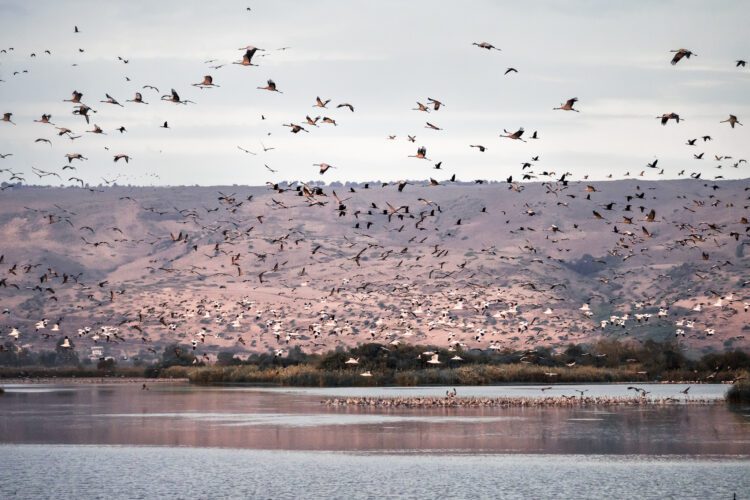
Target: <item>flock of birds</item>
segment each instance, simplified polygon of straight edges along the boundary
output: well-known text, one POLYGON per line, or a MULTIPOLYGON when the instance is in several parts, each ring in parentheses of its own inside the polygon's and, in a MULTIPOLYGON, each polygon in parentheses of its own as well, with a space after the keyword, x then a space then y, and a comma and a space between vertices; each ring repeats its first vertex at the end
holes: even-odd
MULTIPOLYGON (((106 92, 94 109, 77 88, 65 102, 72 103, 71 117, 54 117, 46 112, 36 119, 41 136, 32 141, 57 148, 61 142, 70 146, 61 169, 0 167, 5 197, 24 196, 29 181, 69 183, 92 198, 75 203, 94 203, 115 192, 111 206, 98 209, 132 214, 170 228, 168 234, 129 234, 128 227, 83 224, 74 203, 30 203, 17 215, 65 238, 68 257, 128 264, 119 258, 131 251, 149 260, 143 272, 161 288, 140 291, 131 278, 118 283, 88 271, 76 271, 42 257, 30 262, 21 247, 6 242, 0 260, 0 293, 16 300, 2 311, 0 334, 5 342, 0 349, 20 351, 41 339, 55 341, 58 349, 72 349, 76 344, 118 346, 125 356, 158 356, 156 342, 185 341, 198 355, 195 360, 214 362, 219 350, 269 350, 282 357, 294 346, 320 351, 341 343, 379 342, 388 347, 414 341, 448 345, 455 350, 473 348, 499 350, 520 345, 528 349, 545 342, 563 344, 588 335, 630 331, 656 323, 679 338, 742 340, 740 332, 721 331, 721 322, 748 311, 750 298, 740 290, 749 282, 734 279, 709 293, 714 298, 668 303, 669 291, 639 290, 643 298, 622 305, 602 296, 571 305, 562 295, 575 285, 547 280, 572 262, 564 243, 611 233, 603 266, 613 266, 633 258, 649 265, 649 245, 668 224, 682 236, 658 246, 695 256, 698 283, 726 270, 742 271, 743 263, 713 256, 707 247, 745 243, 750 224, 733 200, 717 198, 721 175, 706 179, 701 168, 688 175, 701 183, 700 196, 683 203, 686 217, 701 212, 707 219, 694 224, 660 212, 660 203, 639 185, 615 199, 602 200, 602 185, 543 168, 538 154, 522 162, 520 172, 488 187, 486 179, 461 184, 454 173, 446 180, 351 184, 344 195, 317 183, 267 183, 266 193, 243 194, 219 192, 214 207, 187 206, 182 209, 153 199, 147 202, 130 194, 129 188, 114 187, 119 177, 102 179, 109 189, 76 174, 77 166, 89 159, 77 146, 91 135, 128 134, 130 124, 106 131, 95 123, 108 109, 154 105, 157 100, 176 107, 196 104, 173 88, 167 93, 146 82, 125 101, 106 92), (473 216, 450 217, 450 187, 471 199, 471 189, 495 188, 495 196, 514 196, 515 215, 478 205, 473 216), (562 212, 583 205, 589 212, 587 232, 576 223, 535 226, 533 217, 552 210, 562 212), (480 225, 499 234, 466 259, 458 255, 461 229, 480 225), (529 269, 539 265, 534 281, 502 280, 496 271, 506 265, 529 269), (501 247, 500 228, 524 219, 507 234, 524 242, 510 251, 501 247), (312 227, 325 216, 340 229, 335 235, 317 234, 312 227), (730 223, 710 219, 709 209, 736 211, 730 223), (696 318, 703 309, 716 311, 711 320, 696 318), (176 293, 170 285, 183 282, 187 289, 176 293), (591 301, 602 299, 597 311, 591 301)), ((307 134, 319 127, 345 125, 333 112, 355 114, 356 105, 317 96, 309 101, 316 112, 281 124, 292 134, 307 134)), ((248 72, 273 51, 248 45, 239 49, 242 57, 231 63, 248 72)), ((413 111, 436 117, 447 105, 439 98, 419 98, 413 111)), ((523 142, 541 140, 541 134, 519 127, 499 133, 499 138, 523 142)), ((443 170, 442 162, 416 143, 415 134, 405 138, 417 147, 413 159, 432 163, 433 170, 443 170)), ((189 86, 221 93, 219 79, 209 74, 189 86)), ((614 271, 597 277, 600 285, 613 287, 632 271, 614 271)), ((730 168, 744 167, 747 160, 723 153, 714 158, 730 168)), ((586 113, 572 96, 551 111, 586 113)), ((670 64, 686 64, 697 53, 677 48, 670 64)), ((126 152, 112 152, 112 162, 123 167, 138 160, 126 152)), ((656 116, 664 127, 686 119, 672 111, 656 116)), ((283 94, 283 88, 270 78, 257 90, 283 94)), ((686 138, 688 148, 712 141, 709 129, 702 137, 686 138)), ((743 125, 735 114, 715 122, 735 129, 743 125)), ((13 127, 19 118, 5 110, 0 127, 13 127)), ((322 161, 313 164, 320 176, 338 167, 322 161)), ((633 177, 642 177, 649 168, 663 175, 656 158, 633 177)), ((487 41, 472 44, 489 52, 502 50, 487 41)), ((541 356, 530 349, 521 362, 538 362, 541 356)), ((423 127, 434 132, 443 130, 433 117, 423 127)), ((433 352, 424 361, 434 366, 443 362, 433 352)), ((216 71, 227 65, 214 59, 205 62, 216 71)), ((12 162, 14 152, 2 152, 2 161, 12 162)), ((250 155, 260 154, 238 144, 237 150, 250 155)), ((0 57, 15 50, 10 47, 0 50, 0 57)), ((481 154, 487 146, 470 144, 481 154)), ((736 68, 744 68, 747 62, 737 59, 736 68)), ((504 75, 519 72, 511 66, 504 75)), ((171 128, 166 119, 159 128, 171 128)), ((457 352, 451 362, 463 360, 457 352)))

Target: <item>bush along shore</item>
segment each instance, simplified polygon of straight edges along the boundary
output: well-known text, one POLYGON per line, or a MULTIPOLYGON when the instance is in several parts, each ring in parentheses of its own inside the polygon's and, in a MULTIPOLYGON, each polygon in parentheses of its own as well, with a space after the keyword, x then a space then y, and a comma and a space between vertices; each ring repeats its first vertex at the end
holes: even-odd
POLYGON ((738 405, 750 405, 750 381, 746 378, 740 381, 739 381, 732 386, 727 393, 726 397, 727 403, 738 405))
POLYGON ((211 364, 196 356, 190 346, 166 345, 158 359, 147 364, 139 359, 139 365, 121 364, 110 358, 93 365, 70 363, 78 358, 68 354, 63 365, 20 365, 18 360, 0 358, 0 378, 56 378, 139 377, 185 379, 197 384, 268 384, 315 387, 346 386, 483 385, 509 383, 579 383, 648 382, 731 383, 750 371, 750 356, 740 350, 706 354, 697 359, 687 357, 676 344, 647 341, 640 345, 607 340, 590 345, 573 345, 554 349, 541 347, 523 351, 468 350, 439 348, 434 346, 365 344, 347 349, 341 348, 321 354, 308 354, 295 347, 278 356, 273 352, 257 353, 241 359, 233 351, 220 352, 211 364))
POLYGON ((750 370, 750 356, 740 351, 707 354, 698 359, 687 358, 673 343, 646 342, 640 346, 610 341, 603 341, 590 346, 572 345, 563 350, 540 348, 519 352, 508 351, 450 350, 430 346, 366 344, 349 349, 339 349, 324 354, 310 355, 291 348, 283 358, 267 354, 255 354, 242 360, 228 354, 219 357, 219 362, 208 366, 174 365, 161 367, 160 376, 187 378, 195 384, 230 384, 235 383, 317 387, 346 386, 483 385, 509 383, 581 383, 648 382, 730 383, 750 370))

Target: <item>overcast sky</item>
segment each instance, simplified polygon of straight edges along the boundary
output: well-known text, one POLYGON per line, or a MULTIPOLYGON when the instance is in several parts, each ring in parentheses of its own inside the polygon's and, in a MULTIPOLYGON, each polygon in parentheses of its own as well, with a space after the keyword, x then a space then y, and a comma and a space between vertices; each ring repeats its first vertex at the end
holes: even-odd
POLYGON ((58 183, 56 178, 37 179, 30 167, 80 177, 93 184, 120 175, 120 184, 260 184, 272 180, 390 180, 458 177, 463 180, 520 178, 521 164, 539 154, 534 171, 572 172, 575 177, 637 176, 655 157, 666 172, 646 169, 647 179, 675 178, 680 170, 705 172, 703 176, 748 177, 747 163, 732 169, 735 160, 750 156, 750 128, 718 123, 731 113, 750 121, 750 69, 734 67, 737 59, 750 59, 749 2, 588 1, 570 2, 285 1, 211 2, 171 1, 0 1, 0 9, 0 89, 0 112, 12 112, 16 126, 0 122, 0 153, 12 153, 0 166, 24 173, 28 183, 58 183), (268 49, 255 68, 229 64, 216 70, 208 66, 239 60, 246 44, 268 49), (90 126, 65 103, 74 89, 84 93, 83 101, 96 110, 90 126), (339 125, 306 126, 310 133, 291 134, 285 123, 303 123, 306 115, 333 117, 339 125), (56 136, 54 127, 32 122, 44 113, 51 113, 53 122, 83 136, 75 141, 56 136), (522 127, 541 139, 525 143, 499 138, 500 133, 522 127), (196 104, 182 105, 158 101, 171 87, 196 104), (430 114, 411 110, 430 96, 447 104, 430 114), (672 66, 670 50, 685 47, 698 55, 672 66), (66 153, 80 153, 90 159, 62 172, 66 153), (570 97, 578 97, 580 113, 551 110, 570 97), (661 126, 655 116, 675 111, 686 121, 661 126), (220 87, 202 90, 192 86, 209 73, 220 87), (271 77, 284 94, 257 90, 271 77), (688 148, 685 140, 709 134, 714 140, 688 148), (419 145, 427 147, 430 162, 411 158, 419 145), (336 166, 322 177, 311 164, 322 162, 336 166), (332 100, 328 109, 312 108, 316 96, 332 100), (489 41, 503 51, 485 51, 471 43, 489 41), (124 108, 102 103, 107 92, 122 103, 124 108), (117 152, 131 155, 130 164, 111 161, 117 152), (140 90, 149 105, 127 103, 140 90), (734 156, 734 160, 715 162, 714 154, 734 156), (344 102, 355 105, 355 113, 334 105, 344 102), (426 120, 444 129, 439 131, 424 129, 426 120), (90 134, 94 122, 108 135, 90 134), (237 146, 256 152, 257 157, 241 152, 237 146), (406 141, 406 134, 416 135, 416 144, 406 141), (430 167, 442 160, 443 172, 430 167), (153 84, 161 93, 141 88, 153 84), (33 141, 48 137, 53 145, 33 141), (468 147, 483 144, 487 152, 468 147), (167 119, 171 129, 158 128, 167 119), (519 73, 503 74, 511 66, 519 73), (703 161, 692 156, 705 151, 703 161))

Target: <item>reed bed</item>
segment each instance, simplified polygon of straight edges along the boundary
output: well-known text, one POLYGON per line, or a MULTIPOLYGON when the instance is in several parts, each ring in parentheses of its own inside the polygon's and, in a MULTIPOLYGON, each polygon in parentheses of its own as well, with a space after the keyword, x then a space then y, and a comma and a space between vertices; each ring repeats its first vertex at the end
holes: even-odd
POLYGON ((372 371, 371 377, 364 377, 361 370, 354 369, 326 370, 307 365, 298 365, 274 368, 261 368, 252 365, 197 367, 172 367, 162 370, 161 377, 188 378, 192 383, 205 385, 232 383, 263 384, 275 384, 286 386, 326 387, 339 386, 384 386, 389 385, 406 386, 429 385, 487 385, 503 383, 549 383, 553 382, 576 383, 647 381, 646 377, 631 369, 619 368, 579 367, 551 368, 522 364, 501 365, 474 365, 455 368, 433 368, 413 370, 390 370, 372 371))
POLYGON ((0 379, 10 380, 11 379, 30 379, 43 378, 47 379, 60 378, 142 378, 146 375, 144 368, 138 367, 118 367, 114 370, 103 370, 93 367, 89 368, 76 366, 69 366, 49 367, 34 365, 35 366, 17 367, 0 367, 0 379))

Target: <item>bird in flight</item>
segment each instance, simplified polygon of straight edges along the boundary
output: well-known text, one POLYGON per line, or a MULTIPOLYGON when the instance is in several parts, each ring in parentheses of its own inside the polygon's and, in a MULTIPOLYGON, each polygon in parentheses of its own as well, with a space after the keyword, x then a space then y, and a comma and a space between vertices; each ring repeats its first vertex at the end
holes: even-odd
POLYGON ((235 64, 246 66, 258 66, 252 63, 252 59, 257 51, 264 51, 264 49, 260 49, 253 46, 248 46, 237 50, 245 50, 245 55, 244 53, 243 57, 241 61, 232 62, 235 64))
POLYGON ((480 48, 488 50, 496 50, 500 51, 502 50, 498 48, 491 44, 487 42, 475 42, 471 44, 474 45, 480 48))
POLYGON ((579 112, 579 110, 573 108, 573 107, 578 100, 579 99, 574 97, 569 99, 563 104, 562 104, 558 107, 553 108, 553 110, 559 110, 572 111, 579 112))
POLYGON ((681 119, 684 120, 684 118, 682 118, 676 113, 672 112, 670 113, 665 113, 661 116, 657 116, 656 118, 661 120, 661 125, 666 125, 670 119, 674 120, 677 123, 679 123, 681 119))
POLYGON ((680 60, 684 58, 688 59, 692 56, 696 56, 698 55, 687 49, 681 48, 682 49, 670 50, 675 54, 671 61, 671 65, 676 65, 680 60))
POLYGON ((739 122, 737 116, 730 114, 728 119, 722 121, 719 123, 729 123, 732 128, 734 128, 736 124, 742 126, 743 124, 739 122))
POLYGON ((219 85, 214 84, 213 81, 213 77, 210 75, 205 75, 203 81, 201 82, 192 84, 192 85, 203 89, 204 88, 219 87, 219 85))
POLYGON ((316 102, 313 106, 313 107, 326 108, 326 105, 332 100, 328 99, 324 101, 318 96, 317 98, 316 96, 316 102))
POLYGON ((136 92, 134 98, 135 99, 130 99, 125 101, 127 102, 131 102, 143 104, 148 104, 147 102, 143 101, 143 98, 141 93, 140 92, 136 92))
POLYGON ((161 100, 172 102, 178 104, 186 104, 191 103, 196 104, 192 101, 188 100, 181 100, 178 94, 175 89, 171 89, 171 94, 162 95, 161 100))
POLYGON ((337 168, 327 163, 316 163, 318 164, 313 164, 313 166, 318 166, 319 168, 319 172, 321 175, 328 171, 331 168, 337 168))
POLYGON ((264 87, 257 87, 257 89, 267 90, 270 91, 274 92, 283 93, 277 89, 275 82, 273 80, 269 79, 268 81, 267 79, 267 85, 264 87))
POLYGON ((517 130, 517 131, 512 133, 505 129, 504 130, 504 131, 506 135, 500 135, 500 137, 503 137, 515 140, 521 140, 522 142, 526 142, 525 140, 521 138, 524 132, 524 128, 522 127, 517 130))
POLYGON ((409 155, 409 157, 416 157, 414 158, 429 160, 426 156, 427 148, 423 146, 418 148, 416 155, 409 155))

